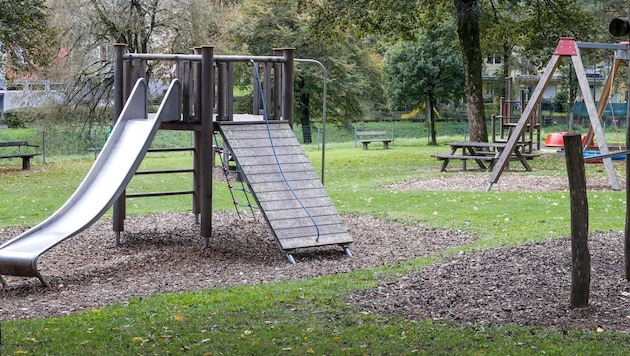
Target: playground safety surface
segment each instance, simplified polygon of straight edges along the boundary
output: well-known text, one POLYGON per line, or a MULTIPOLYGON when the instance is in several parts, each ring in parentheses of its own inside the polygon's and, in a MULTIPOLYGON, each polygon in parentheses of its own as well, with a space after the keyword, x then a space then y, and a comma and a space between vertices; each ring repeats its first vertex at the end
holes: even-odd
MULTIPOLYGON (((210 248, 204 249, 193 215, 184 213, 162 213, 145 216, 131 216, 126 221, 126 231, 118 248, 114 247, 110 220, 101 220, 83 232, 63 242, 42 256, 39 262, 41 272, 51 285, 51 289, 47 291, 36 278, 6 277, 8 286, 0 291, 0 320, 57 316, 118 302, 125 303, 130 297, 165 292, 191 291, 205 288, 236 285, 255 285, 286 280, 298 280, 391 264, 473 241, 471 237, 459 231, 432 230, 424 226, 399 224, 358 216, 342 216, 355 241, 352 246, 353 257, 347 257, 339 246, 333 246, 299 250, 294 254, 297 264, 291 265, 280 250, 262 217, 254 221, 246 214, 241 221, 234 212, 213 213, 213 235, 210 239, 210 248)), ((21 233, 17 228, 0 230, 0 243, 21 233)))

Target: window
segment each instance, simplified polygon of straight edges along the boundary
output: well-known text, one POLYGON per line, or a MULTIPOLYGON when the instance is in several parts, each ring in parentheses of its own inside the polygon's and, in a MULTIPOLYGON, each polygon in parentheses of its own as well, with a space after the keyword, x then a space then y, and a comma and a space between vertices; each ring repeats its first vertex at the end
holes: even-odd
POLYGON ((502 61, 500 57, 496 55, 492 56, 487 57, 487 64, 495 64, 493 65, 501 64, 502 61))

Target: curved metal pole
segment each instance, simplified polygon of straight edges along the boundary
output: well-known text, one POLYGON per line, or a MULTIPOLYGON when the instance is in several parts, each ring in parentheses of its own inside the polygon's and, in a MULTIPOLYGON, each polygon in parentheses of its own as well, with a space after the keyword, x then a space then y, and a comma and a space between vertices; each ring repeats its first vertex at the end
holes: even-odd
POLYGON ((324 65, 320 62, 316 60, 310 59, 294 59, 295 62, 309 63, 313 63, 319 65, 323 72, 323 96, 322 129, 322 154, 321 181, 324 185, 325 171, 325 148, 326 136, 327 106, 326 98, 327 92, 327 70, 324 65))

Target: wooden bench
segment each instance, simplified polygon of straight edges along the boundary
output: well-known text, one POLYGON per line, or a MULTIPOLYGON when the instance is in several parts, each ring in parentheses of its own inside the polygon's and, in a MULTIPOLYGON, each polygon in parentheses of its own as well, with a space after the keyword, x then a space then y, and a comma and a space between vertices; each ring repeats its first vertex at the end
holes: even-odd
POLYGON ((30 169, 30 162, 31 158, 41 154, 37 152, 38 145, 31 145, 26 141, 13 141, 11 142, 0 142, 0 158, 4 159, 17 158, 22 158, 22 169, 26 170, 30 169), (35 148, 35 152, 25 152, 24 147, 35 148))
POLYGON ((355 147, 357 142, 362 143, 363 150, 367 150, 370 143, 375 142, 382 142, 384 151, 385 150, 389 149, 389 143, 393 142, 393 138, 388 138, 384 137, 389 133, 385 131, 360 131, 355 128, 355 147))
MULTIPOLYGON (((439 161, 445 161, 445 163, 451 160, 461 160, 463 165, 463 170, 466 170, 466 160, 475 160, 479 164, 480 168, 487 170, 491 169, 494 165, 496 158, 496 154, 494 153, 491 155, 472 155, 450 154, 436 154, 430 155, 435 158, 439 161), (480 162, 485 161, 491 163, 487 167, 480 162)), ((442 171, 446 170, 444 165, 444 167, 442 171)))

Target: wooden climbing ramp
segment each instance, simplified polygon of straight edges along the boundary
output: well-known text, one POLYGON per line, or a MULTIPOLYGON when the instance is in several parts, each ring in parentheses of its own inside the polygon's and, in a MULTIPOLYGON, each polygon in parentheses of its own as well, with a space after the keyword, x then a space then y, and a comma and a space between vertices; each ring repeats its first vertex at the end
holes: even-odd
POLYGON ((295 263, 291 254, 294 249, 330 245, 340 245, 349 256, 348 246, 353 240, 329 196, 289 125, 284 122, 262 123, 223 122, 219 123, 219 129, 223 139, 224 148, 231 152, 243 180, 247 183, 256 202, 282 250, 286 253, 290 262, 295 263))

